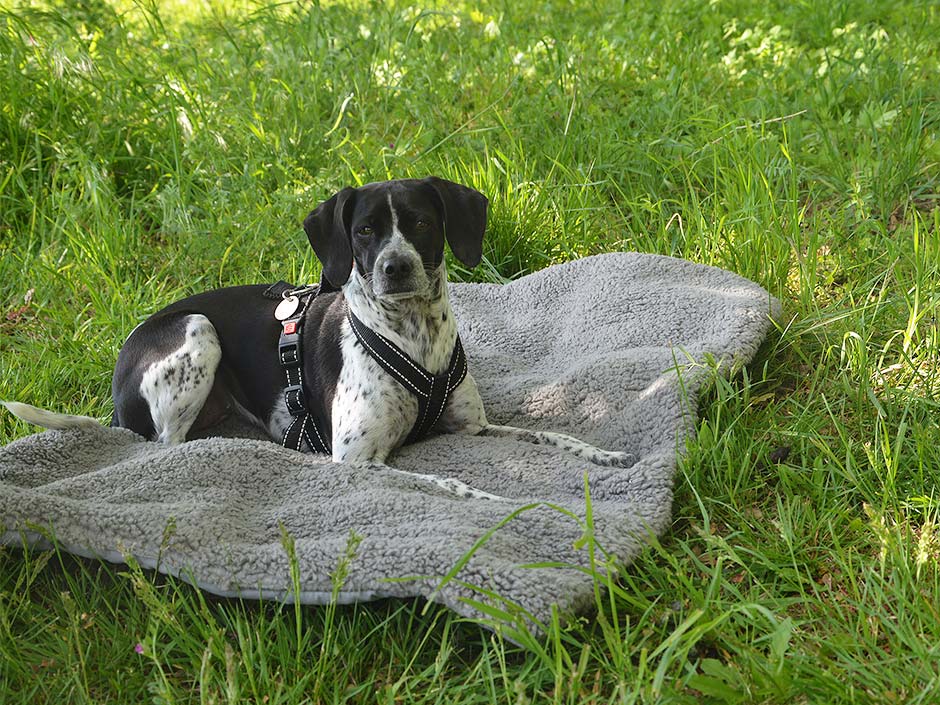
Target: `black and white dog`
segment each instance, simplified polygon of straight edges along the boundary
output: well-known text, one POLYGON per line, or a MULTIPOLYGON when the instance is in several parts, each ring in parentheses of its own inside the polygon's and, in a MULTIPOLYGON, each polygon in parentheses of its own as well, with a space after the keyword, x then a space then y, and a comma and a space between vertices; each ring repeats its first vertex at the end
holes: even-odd
MULTIPOLYGON (((263 285, 240 286, 197 294, 173 304, 144 321, 130 335, 119 354, 113 378, 114 415, 111 425, 128 428, 151 440, 177 445, 191 432, 206 429, 235 412, 262 426, 273 439, 284 442, 297 418, 285 401, 285 388, 295 383, 303 394, 306 410, 318 424, 303 429, 304 446, 314 447, 313 427, 336 462, 360 465, 383 464, 391 451, 405 443, 419 419, 419 395, 383 367, 367 340, 358 335, 353 325, 368 328, 410 360, 404 363, 440 376, 452 365, 459 343, 455 318, 449 302, 444 257, 445 239, 458 260, 470 268, 480 263, 488 200, 476 190, 434 177, 374 183, 341 191, 309 213, 303 226, 324 271, 319 291, 296 313, 303 359, 298 362, 301 379, 285 378, 277 340, 289 329, 263 285)), ((621 453, 603 451, 566 435, 488 424, 477 386, 465 367, 438 412, 432 431, 509 437, 560 447, 596 464, 628 466, 631 458, 621 453)), ((98 423, 89 417, 58 414, 9 401, 7 407, 24 420, 47 428, 62 429, 98 423)), ((455 481, 422 475, 439 486, 462 495, 491 496, 455 481)))

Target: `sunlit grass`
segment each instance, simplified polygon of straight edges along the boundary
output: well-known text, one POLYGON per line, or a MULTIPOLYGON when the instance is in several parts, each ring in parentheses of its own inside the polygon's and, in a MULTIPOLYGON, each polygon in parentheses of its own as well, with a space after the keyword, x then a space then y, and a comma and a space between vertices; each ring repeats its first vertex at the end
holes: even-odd
MULTIPOLYGON (((306 608, 216 600, 174 579, 48 552, 0 549, 0 699, 4 702, 722 702, 931 703, 940 700, 940 590, 937 481, 940 474, 940 110, 937 53, 940 13, 931 2, 887 2, 429 3, 97 2, 7 4, 0 18, 0 397, 108 418, 111 366, 128 331, 150 312, 189 292, 236 283, 316 279, 319 269, 299 226, 307 211, 341 187, 379 179, 436 174, 479 188, 492 202, 484 265, 471 272, 451 264, 455 280, 503 282, 561 261, 606 251, 639 250, 724 267, 757 281, 783 300, 785 316, 752 365, 730 381, 719 377, 700 401, 701 420, 678 470, 673 528, 613 581, 598 574, 596 616, 547 626, 545 639, 517 632, 514 642, 418 601, 306 608)), ((2 414, 0 438, 4 443, 34 430, 2 414)))

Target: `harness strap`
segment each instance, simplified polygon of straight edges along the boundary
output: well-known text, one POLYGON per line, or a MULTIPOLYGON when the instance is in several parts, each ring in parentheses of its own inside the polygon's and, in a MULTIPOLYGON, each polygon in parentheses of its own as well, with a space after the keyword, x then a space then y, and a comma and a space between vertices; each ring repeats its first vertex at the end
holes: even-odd
POLYGON ((388 339, 364 325, 352 312, 348 311, 348 319, 354 334, 370 355, 385 371, 416 397, 418 404, 418 417, 405 443, 411 443, 424 438, 438 421, 451 394, 467 375, 466 357, 458 335, 448 368, 440 375, 433 375, 388 339))
POLYGON ((277 301, 281 301, 284 297, 285 292, 289 292, 299 288, 289 283, 282 280, 269 286, 262 292, 262 296, 269 299, 277 301))
MULTIPOLYGON (((283 446, 299 451, 304 441, 313 452, 331 454, 329 441, 331 435, 321 430, 322 423, 308 409, 306 403, 307 396, 303 379, 302 328, 305 314, 310 304, 316 297, 319 291, 311 289, 302 294, 300 289, 294 294, 299 300, 296 311, 280 322, 282 326, 278 344, 278 355, 280 364, 285 373, 286 381, 284 396, 287 409, 293 418, 285 430, 281 440, 283 446)), ((279 296, 285 298, 292 289, 279 283, 263 293, 273 299, 268 293, 277 288, 279 296)))
MULTIPOLYGON (((416 442, 428 435, 441 416, 450 396, 467 375, 467 362, 460 338, 456 339, 448 368, 440 374, 434 376, 388 339, 365 326, 351 311, 347 311, 347 316, 354 334, 373 359, 400 384, 415 396, 418 402, 418 417, 405 443, 416 442)), ((331 454, 331 434, 322 421, 307 408, 307 392, 303 377, 302 325, 309 306, 319 293, 319 288, 315 286, 298 289, 284 282, 279 282, 262 292, 266 298, 282 301, 292 297, 298 299, 296 310, 281 321, 281 330, 278 345, 278 357, 286 379, 284 394, 285 405, 293 420, 285 429, 281 441, 283 446, 300 451, 304 442, 315 453, 331 454)))

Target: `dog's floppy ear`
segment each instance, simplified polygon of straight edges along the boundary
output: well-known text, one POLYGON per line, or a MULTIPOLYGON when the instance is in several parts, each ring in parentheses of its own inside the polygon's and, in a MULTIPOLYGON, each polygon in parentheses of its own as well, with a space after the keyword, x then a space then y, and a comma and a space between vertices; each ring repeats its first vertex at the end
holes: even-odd
POLYGON ((322 203, 305 218, 303 225, 309 241, 322 265, 321 286, 324 278, 333 287, 322 290, 337 290, 345 284, 349 277, 353 262, 349 230, 349 218, 355 198, 355 188, 345 188, 329 199, 322 203))
POLYGON ((445 237, 454 255, 466 266, 472 268, 478 265, 482 256, 482 242, 486 226, 488 201, 486 197, 478 191, 456 183, 435 177, 427 177, 424 181, 432 187, 440 200, 444 218, 445 237))

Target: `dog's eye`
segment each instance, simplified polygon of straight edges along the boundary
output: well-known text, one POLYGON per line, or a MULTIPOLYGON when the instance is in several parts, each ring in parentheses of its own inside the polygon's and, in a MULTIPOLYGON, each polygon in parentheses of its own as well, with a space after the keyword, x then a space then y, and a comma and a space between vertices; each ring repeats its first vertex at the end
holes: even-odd
POLYGON ((362 236, 366 236, 366 237, 370 236, 375 232, 371 226, 363 226, 358 229, 357 233, 362 236))
POLYGON ((415 225, 415 229, 420 232, 426 231, 430 227, 428 222, 422 220, 418 220, 415 225))

